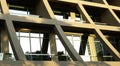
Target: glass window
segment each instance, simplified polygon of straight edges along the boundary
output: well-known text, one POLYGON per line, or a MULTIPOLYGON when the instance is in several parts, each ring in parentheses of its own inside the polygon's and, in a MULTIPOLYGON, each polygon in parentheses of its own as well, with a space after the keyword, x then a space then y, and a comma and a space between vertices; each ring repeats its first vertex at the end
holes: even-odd
POLYGON ((75 50, 79 53, 80 43, 80 41, 74 41, 74 46, 75 50))
POLYGON ((29 52, 31 52, 30 49, 31 51, 30 46, 30 42, 29 38, 23 37, 20 38, 20 43, 24 53, 29 52))
POLYGON ((29 33, 20 32, 20 36, 29 36, 29 33))
POLYGON ((80 42, 80 37, 79 36, 75 36, 74 35, 73 40, 79 40, 80 42))
POLYGON ((32 52, 40 51, 40 42, 39 38, 31 38, 31 46, 32 52))
POLYGON ((66 37, 70 40, 72 40, 72 36, 68 36, 66 37))
POLYGON ((33 37, 39 37, 39 33, 30 33, 30 36, 33 37))
POLYGON ((64 51, 65 53, 65 49, 60 40, 56 40, 57 47, 57 51, 64 51))

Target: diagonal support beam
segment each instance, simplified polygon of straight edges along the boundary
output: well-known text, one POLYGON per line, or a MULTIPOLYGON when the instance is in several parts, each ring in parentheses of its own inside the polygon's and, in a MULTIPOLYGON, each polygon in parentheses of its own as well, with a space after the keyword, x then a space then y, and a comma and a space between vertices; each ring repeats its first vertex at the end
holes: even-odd
MULTIPOLYGON (((17 38, 13 24, 11 20, 7 19, 6 20, 4 24, 5 24, 5 27, 8 33, 8 35, 12 49, 15 56, 16 60, 26 60, 26 58, 24 54, 20 45, 20 43, 18 39, 17 38)), ((0 3, 3 15, 4 14, 9 14, 9 8, 8 8, 6 0, 0 0, 0 3)), ((7 15, 6 18, 8 17, 7 15)))
POLYGON ((54 13, 53 12, 48 2, 48 0, 40 0, 37 6, 36 7, 36 14, 40 15, 40 17, 49 18, 55 19, 54 13))
POLYGON ((74 48, 70 42, 67 38, 66 35, 65 35, 63 30, 60 25, 55 25, 55 31, 57 34, 63 45, 69 54, 71 58, 75 61, 81 61, 79 62, 83 63, 84 66, 87 66, 79 55, 74 48))
POLYGON ((105 37, 99 29, 95 28, 95 33, 100 40, 105 46, 113 57, 114 58, 116 58, 114 59, 120 61, 120 54, 113 46, 105 37))
POLYGON ((8 19, 6 19, 5 24, 6 30, 7 28, 8 35, 12 49, 15 56, 16 60, 26 60, 26 58, 24 54, 20 45, 20 43, 18 39, 17 38, 16 34, 12 21, 8 19))
POLYGON ((3 14, 9 14, 9 10, 7 5, 6 0, 0 0, 0 4, 1 8, 3 14))
POLYGON ((85 9, 79 0, 77 0, 78 2, 78 6, 79 10, 83 13, 89 23, 95 26, 94 30, 95 28, 95 35, 97 35, 97 36, 100 40, 105 46, 113 57, 116 58, 114 59, 119 61, 120 59, 120 54, 112 45, 105 37, 98 27, 97 27, 93 21, 90 17, 85 9))

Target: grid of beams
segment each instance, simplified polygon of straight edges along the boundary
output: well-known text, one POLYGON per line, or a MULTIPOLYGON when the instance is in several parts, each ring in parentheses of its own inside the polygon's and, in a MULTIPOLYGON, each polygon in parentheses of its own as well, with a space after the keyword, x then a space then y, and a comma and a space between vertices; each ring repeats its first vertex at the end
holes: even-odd
MULTIPOLYGON (((7 5, 6 0, 0 0, 1 5, 2 13, 0 17, 1 20, 5 20, 2 22, 4 22, 9 38, 9 39, 11 43, 12 49, 15 51, 13 51, 17 60, 21 60, 25 61, 26 59, 19 42, 15 33, 15 29, 13 25, 13 22, 11 21, 22 23, 35 24, 42 25, 40 24, 48 25, 52 25, 54 29, 53 31, 57 34, 61 41, 62 41, 63 45, 68 52, 71 57, 74 61, 78 61, 84 65, 82 66, 87 66, 87 64, 86 64, 75 50, 68 39, 67 38, 63 30, 65 30, 62 27, 74 28, 75 30, 77 27, 77 30, 84 29, 86 29, 86 31, 92 30, 95 34, 105 46, 113 57, 114 57, 116 61, 117 59, 119 62, 120 58, 120 54, 119 53, 112 45, 107 39, 104 35, 102 31, 103 30, 107 32, 112 31, 116 33, 119 33, 120 31, 118 26, 119 26, 120 20, 119 18, 114 11, 115 10, 119 10, 120 8, 119 6, 115 6, 109 5, 107 1, 105 0, 101 0, 103 4, 99 3, 96 2, 96 3, 84 1, 76 0, 39 0, 39 2, 36 8, 36 14, 37 14, 43 17, 44 18, 38 18, 24 17, 9 15, 9 10, 7 5), (52 9, 49 4, 48 1, 58 2, 62 2, 67 3, 76 4, 76 5, 79 10, 84 16, 88 23, 86 24, 73 23, 69 23, 64 21, 60 21, 56 20, 56 19, 52 10, 52 9), (110 26, 108 24, 107 26, 101 25, 96 25, 92 19, 91 19, 84 6, 88 6, 93 7, 103 8, 107 9, 112 16, 112 17, 118 25, 110 26), (43 9, 43 11, 38 11, 42 9, 43 9), (39 8, 40 6, 41 8, 41 9, 39 8), (48 18, 50 19, 45 19, 48 18), (113 29, 110 29, 111 28, 113 29)), ((47 46, 48 42, 49 40, 44 41, 47 42, 47 43, 45 43, 47 46)), ((47 49, 43 47, 43 51, 45 49, 47 49)), ((73 29, 73 31, 71 30, 73 33, 74 31, 73 29)), ((97 0, 98 2, 100 1, 98 0, 97 0)), ((49 36, 50 35, 46 36, 49 37, 49 36)), ((25 64, 27 65, 26 62, 25 64)), ((52 43, 54 43, 53 41, 52 43)), ((106 19, 107 21, 107 18, 106 19)), ((87 39, 86 40, 87 42, 87 39)))

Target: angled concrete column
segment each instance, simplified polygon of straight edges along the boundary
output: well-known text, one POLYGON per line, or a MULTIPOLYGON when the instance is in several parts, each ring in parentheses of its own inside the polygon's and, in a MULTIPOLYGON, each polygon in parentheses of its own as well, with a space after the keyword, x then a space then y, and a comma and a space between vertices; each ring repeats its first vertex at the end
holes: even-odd
POLYGON ((60 40, 67 51, 72 59, 74 60, 72 61, 78 61, 82 63, 83 63, 84 66, 87 66, 79 55, 74 48, 70 42, 67 38, 65 34, 64 33, 64 32, 61 27, 60 25, 55 25, 55 31, 57 34, 60 40))
POLYGON ((55 19, 54 13, 53 12, 48 2, 48 0, 40 0, 37 6, 36 7, 36 14, 40 16, 41 17, 46 18, 50 18, 55 19))
POLYGON ((6 0, 0 0, 1 7, 3 15, 4 14, 9 14, 9 10, 7 5, 6 0))
POLYGON ((55 37, 55 33, 51 33, 49 39, 50 37, 50 44, 51 54, 53 54, 51 57, 53 61, 58 61, 58 57, 55 55, 59 55, 57 53, 56 41, 55 37))
MULTIPOLYGON (((77 0, 78 2, 78 6, 80 10, 84 15, 89 23, 93 25, 94 25, 95 29, 94 27, 95 31, 94 29, 96 35, 100 40, 102 43, 102 44, 106 45, 105 46, 113 57, 116 59, 114 60, 120 60, 120 54, 112 45, 105 37, 98 27, 97 27, 93 21, 90 17, 85 9, 79 0, 77 0)), ((103 0, 103 1, 104 1, 105 0, 103 0)))
POLYGON ((49 33, 45 33, 43 36, 43 40, 41 50, 42 53, 47 53, 48 49, 49 39, 49 33))
MULTIPOLYGON (((16 34, 12 21, 8 19, 6 19, 5 24, 5 26, 7 30, 10 42, 13 52, 15 56, 16 60, 26 60, 26 58, 24 54, 20 45, 20 43, 18 39, 17 38, 16 34)), ((6 15, 6 17, 7 17, 7 16, 6 15)))
POLYGON ((103 45, 104 43, 105 48, 108 50, 115 60, 116 60, 120 61, 120 54, 113 46, 105 37, 102 33, 98 28, 95 28, 95 33, 98 38, 99 38, 102 43, 103 45))
POLYGON ((86 46, 88 39, 88 34, 84 34, 84 36, 83 34, 81 40, 80 44, 81 42, 79 53, 80 55, 84 55, 85 53, 86 46))
MULTIPOLYGON (((118 25, 120 24, 120 20, 119 17, 115 13, 112 8, 109 6, 109 3, 106 0, 103 0, 103 1, 108 8, 108 10, 109 10, 110 14, 114 17, 112 19, 114 18, 116 22, 114 22, 112 21, 113 23, 116 23, 118 25), (117 23, 116 23, 117 22, 117 23)), ((112 1, 111 3, 118 4, 112 1)), ((118 0, 113 0, 117 2, 118 0)), ((119 3, 119 2, 118 2, 119 3)), ((114 8, 114 7, 113 8, 114 8)))
POLYGON ((90 35, 88 38, 89 45, 91 57, 91 61, 98 61, 97 54, 94 42, 94 35, 90 35))

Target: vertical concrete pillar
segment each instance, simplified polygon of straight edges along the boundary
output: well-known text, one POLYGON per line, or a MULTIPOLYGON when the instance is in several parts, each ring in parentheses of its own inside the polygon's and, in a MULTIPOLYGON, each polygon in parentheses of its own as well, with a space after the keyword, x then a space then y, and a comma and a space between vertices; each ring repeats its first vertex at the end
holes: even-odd
POLYGON ((83 36, 82 34, 81 42, 79 43, 81 43, 80 47, 79 52, 80 55, 84 55, 85 53, 86 47, 88 40, 88 34, 84 34, 83 36))
POLYGON ((47 54, 49 42, 49 33, 44 33, 42 46, 41 48, 41 52, 47 54))
POLYGON ((58 61, 58 57, 55 55, 58 55, 57 52, 56 44, 55 33, 51 33, 49 38, 50 40, 50 44, 51 54, 53 54, 51 57, 53 61, 58 61))
POLYGON ((8 37, 6 30, 3 30, 2 28, 1 33, 1 52, 5 53, 4 54, 4 60, 9 60, 9 54, 8 56, 9 52, 9 48, 8 37))
MULTIPOLYGON (((9 60, 9 56, 7 55, 5 55, 9 53, 9 47, 8 40, 8 36, 5 28, 2 28, 1 33, 1 52, 5 53, 4 54, 4 60, 9 60)), ((0 5, 2 13, 3 14, 9 14, 9 10, 6 0, 0 0, 0 5)))
POLYGON ((88 38, 89 45, 90 49, 91 57, 91 61, 98 61, 97 54, 94 42, 94 35, 90 35, 88 38))
POLYGON ((70 12, 71 21, 72 19, 74 22, 76 17, 75 12, 70 12))

